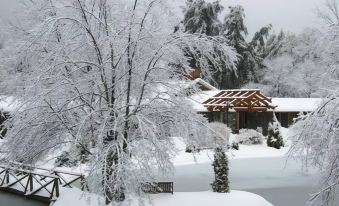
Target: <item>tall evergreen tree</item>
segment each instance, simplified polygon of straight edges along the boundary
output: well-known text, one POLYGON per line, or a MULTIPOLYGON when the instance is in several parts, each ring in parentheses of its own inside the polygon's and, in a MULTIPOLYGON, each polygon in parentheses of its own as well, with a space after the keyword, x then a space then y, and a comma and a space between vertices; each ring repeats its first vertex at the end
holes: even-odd
MULTIPOLYGON (((184 10, 184 19, 181 23, 181 30, 188 33, 197 33, 204 34, 208 36, 220 36, 225 38, 220 44, 226 44, 234 47, 238 54, 239 59, 236 66, 236 70, 228 68, 225 63, 225 70, 216 70, 212 68, 214 72, 212 84, 218 88, 222 89, 239 88, 249 82, 258 82, 261 76, 260 72, 263 67, 263 57, 267 55, 271 51, 266 46, 271 25, 266 26, 260 29, 254 36, 252 41, 248 42, 246 40, 246 36, 248 35, 247 28, 244 21, 245 19, 245 14, 242 6, 229 7, 229 14, 226 15, 223 23, 219 22, 218 15, 223 11, 223 7, 218 0, 210 4, 204 1, 206 0, 186 0, 186 7, 184 10)), ((200 67, 196 63, 195 58, 191 57, 190 67, 200 67)), ((179 30, 179 26, 175 28, 175 32, 179 30)), ((188 53, 187 56, 193 56, 188 53)))
MULTIPOLYGON (((181 26, 177 26, 175 29, 176 33, 180 28, 183 32, 190 33, 197 33, 209 36, 218 36, 219 41, 221 45, 226 43, 226 42, 222 35, 222 22, 218 18, 218 16, 222 11, 224 9, 219 0, 212 3, 205 2, 205 0, 186 0, 186 6, 183 11, 184 13, 184 18, 182 22, 181 21, 181 26)), ((221 85, 221 82, 225 82, 223 73, 227 73, 226 69, 227 70, 235 70, 235 66, 231 68, 227 63, 227 59, 223 63, 222 70, 215 69, 211 63, 209 70, 213 71, 213 79, 205 79, 211 82, 210 83, 219 88, 223 89, 225 87, 221 85)), ((196 57, 193 57, 188 51, 186 55, 190 57, 190 66, 200 68, 201 66, 196 63, 196 57)), ((217 53, 219 51, 214 51, 217 53)))
POLYGON ((212 3, 207 3, 203 0, 186 0, 186 7, 184 10, 185 15, 184 16, 184 20, 182 21, 184 32, 191 33, 198 33, 205 34, 209 36, 217 36, 221 33, 222 25, 218 18, 218 16, 223 9, 223 7, 218 0, 212 3))
POLYGON ((276 56, 279 50, 282 46, 283 45, 283 41, 285 38, 285 33, 282 31, 280 31, 279 34, 274 34, 274 33, 270 35, 269 36, 266 42, 265 47, 265 53, 263 57, 264 58, 270 58, 276 56))
POLYGON ((227 157, 223 148, 219 147, 218 146, 215 150, 213 166, 214 167, 215 179, 213 183, 211 184, 212 186, 213 192, 226 193, 230 192, 228 174, 229 172, 228 161, 227 157))
POLYGON ((231 71, 224 75, 223 79, 233 80, 232 85, 225 85, 221 83, 222 87, 231 86, 237 88, 242 86, 250 81, 258 81, 256 73, 260 66, 261 58, 258 56, 253 48, 253 46, 246 42, 245 38, 248 34, 247 28, 244 22, 245 17, 244 8, 241 6, 230 6, 229 8, 230 12, 225 17, 223 25, 223 33, 226 38, 229 45, 234 47, 240 56, 237 66, 237 75, 231 71))
POLYGON ((268 39, 270 36, 270 30, 272 29, 272 25, 270 23, 269 25, 262 27, 259 31, 255 33, 250 44, 253 48, 259 57, 264 58, 266 57, 268 52, 266 47, 268 39))
MULTIPOLYGON (((199 33, 204 34, 208 36, 218 36, 223 37, 222 34, 223 27, 222 24, 218 18, 218 16, 222 11, 224 9, 222 5, 220 5, 220 1, 216 1, 212 3, 208 3, 203 0, 186 0, 186 9, 184 9, 184 19, 182 22, 183 31, 189 33, 199 33)), ((226 70, 233 70, 230 68, 226 68, 229 66, 226 64, 223 66, 225 70, 217 70, 213 68, 212 69, 214 72, 213 79, 209 82, 218 88, 223 89, 228 88, 232 88, 234 84, 236 77, 236 72, 231 72, 226 70), (228 73, 234 74, 232 77, 226 78, 228 73)), ((190 66, 195 67, 200 67, 194 62, 196 62, 194 58, 191 58, 190 66)), ((224 41, 219 44, 223 44, 227 41, 223 40, 224 41)), ((175 29, 178 30, 179 27, 175 29)))

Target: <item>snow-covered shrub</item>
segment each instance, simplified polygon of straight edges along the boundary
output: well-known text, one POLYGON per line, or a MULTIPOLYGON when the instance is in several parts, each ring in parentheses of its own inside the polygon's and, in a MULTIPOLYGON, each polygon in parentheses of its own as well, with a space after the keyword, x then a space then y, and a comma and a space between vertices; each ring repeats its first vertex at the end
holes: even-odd
POLYGON ((87 163, 89 160, 89 156, 83 148, 79 146, 77 146, 67 151, 63 151, 56 159, 55 163, 55 166, 59 167, 64 166, 69 167, 73 167, 77 166, 81 164, 87 163))
POLYGON ((185 150, 186 153, 195 153, 200 152, 200 148, 194 145, 187 145, 186 149, 185 150))
POLYGON ((280 132, 280 124, 274 115, 273 122, 271 123, 269 123, 268 132, 267 146, 277 148, 275 149, 279 149, 284 146, 284 143, 283 138, 280 132))
POLYGON ((212 186, 213 192, 226 193, 230 191, 229 187, 228 172, 229 174, 228 160, 227 156, 225 153, 224 149, 222 147, 218 147, 215 149, 214 160, 214 161, 212 165, 214 167, 215 179, 213 183, 211 184, 212 186))
POLYGON ((238 134, 237 139, 240 144, 250 145, 255 144, 259 144, 263 143, 264 137, 261 133, 256 130, 252 129, 240 129, 238 134))
POLYGON ((230 146, 230 148, 235 150, 239 150, 239 143, 237 142, 232 142, 230 146))
POLYGON ((239 150, 239 143, 237 137, 236 139, 236 135, 230 135, 229 141, 227 147, 228 149, 232 149, 239 150))
POLYGON ((54 164, 55 164, 56 167, 63 167, 61 166, 72 167, 77 166, 79 164, 79 160, 77 160, 73 158, 72 157, 69 152, 65 151, 59 156, 58 156, 54 164))

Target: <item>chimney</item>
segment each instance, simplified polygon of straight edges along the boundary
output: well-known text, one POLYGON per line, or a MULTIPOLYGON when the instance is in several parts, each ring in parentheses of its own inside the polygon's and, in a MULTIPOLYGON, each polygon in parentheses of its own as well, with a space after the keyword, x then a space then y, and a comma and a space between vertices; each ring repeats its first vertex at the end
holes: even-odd
POLYGON ((190 79, 194 80, 198 78, 201 78, 201 69, 196 67, 192 68, 192 73, 191 71, 190 79))

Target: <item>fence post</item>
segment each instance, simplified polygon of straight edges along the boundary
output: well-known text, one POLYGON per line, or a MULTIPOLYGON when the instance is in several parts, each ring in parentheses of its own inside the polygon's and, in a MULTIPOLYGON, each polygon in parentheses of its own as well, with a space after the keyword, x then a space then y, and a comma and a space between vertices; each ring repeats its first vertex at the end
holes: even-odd
POLYGON ((9 170, 7 169, 5 173, 5 176, 6 184, 9 184, 9 170))
POLYGON ((28 179, 29 183, 29 191, 33 191, 33 175, 31 174, 29 174, 29 181, 28 179))
POLYGON ((59 178, 55 178, 54 181, 56 196, 57 197, 59 197, 59 178))

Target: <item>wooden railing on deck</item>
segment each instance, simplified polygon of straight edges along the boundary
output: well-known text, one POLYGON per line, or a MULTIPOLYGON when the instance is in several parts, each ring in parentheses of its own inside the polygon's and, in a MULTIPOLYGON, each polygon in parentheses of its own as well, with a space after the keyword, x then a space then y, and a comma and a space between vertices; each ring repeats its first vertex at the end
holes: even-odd
POLYGON ((81 181, 81 185, 82 191, 85 187, 84 180, 84 175, 77 173, 70 172, 58 170, 50 170, 45 168, 32 166, 19 163, 11 162, 10 166, 6 165, 0 165, 0 190, 7 192, 13 193, 30 198, 39 200, 45 202, 50 202, 55 201, 56 198, 59 197, 59 186, 72 188, 71 184, 79 180, 81 181), (65 177, 67 174, 68 178, 65 177))

